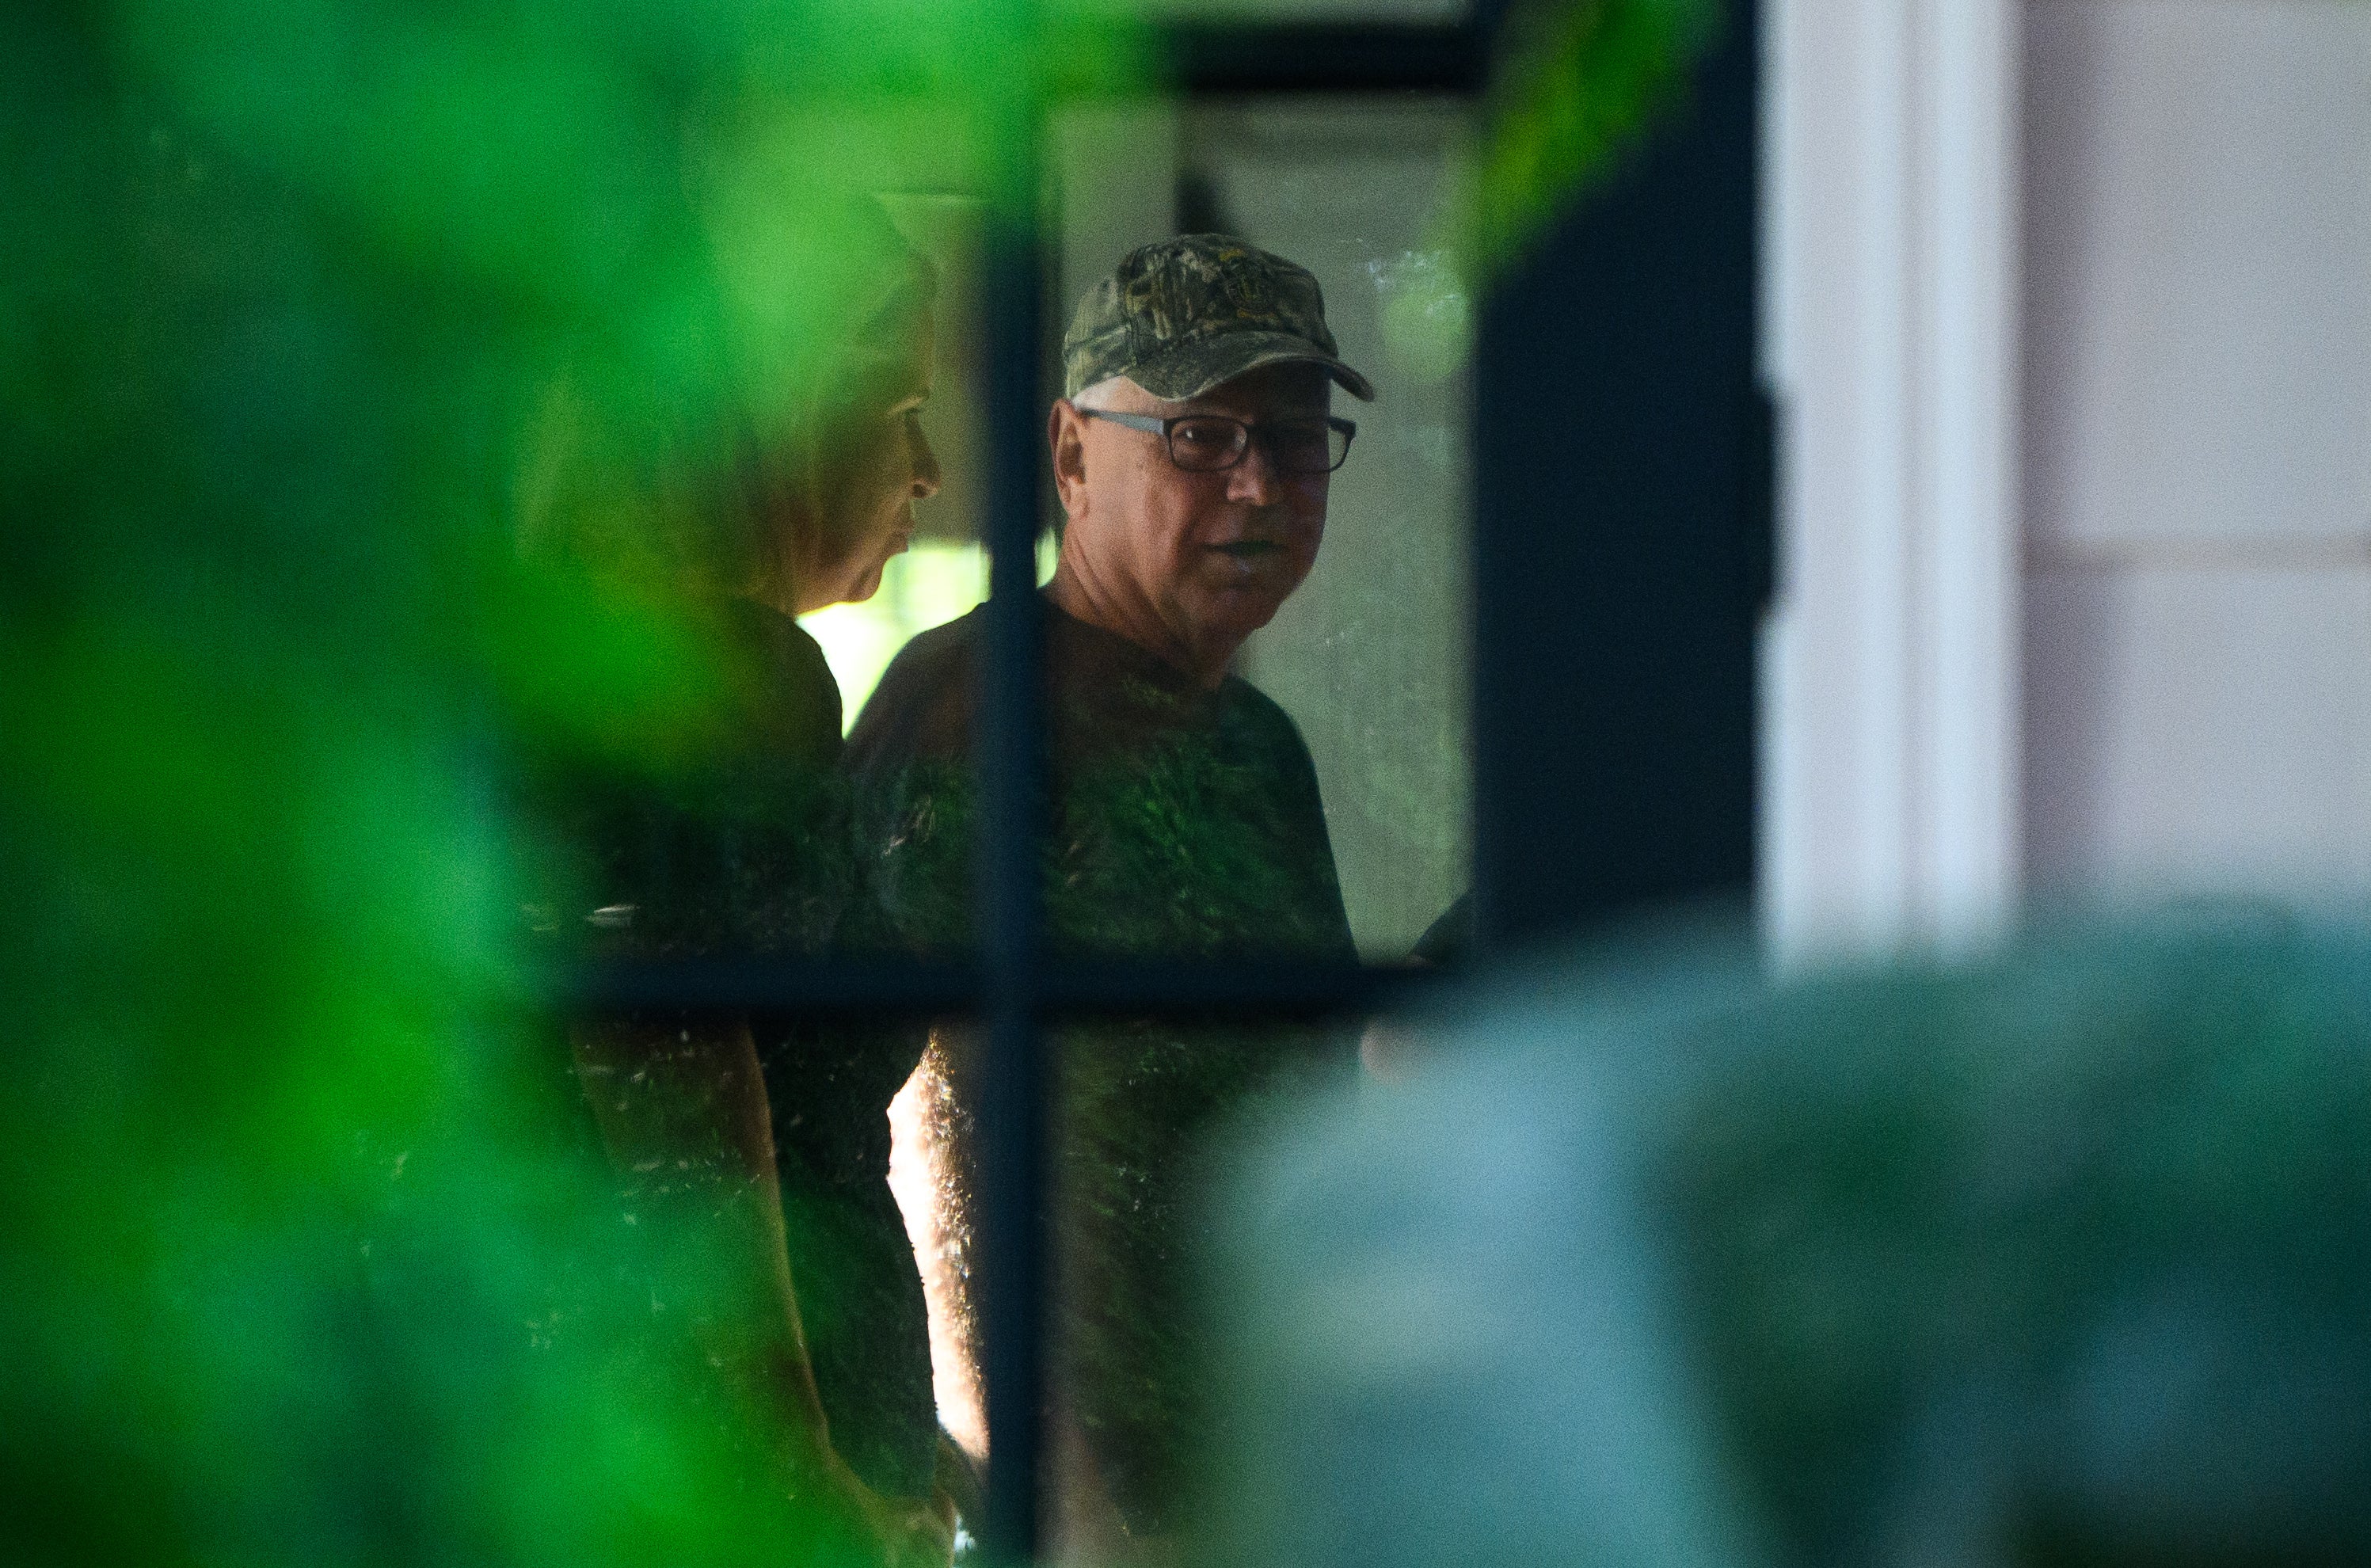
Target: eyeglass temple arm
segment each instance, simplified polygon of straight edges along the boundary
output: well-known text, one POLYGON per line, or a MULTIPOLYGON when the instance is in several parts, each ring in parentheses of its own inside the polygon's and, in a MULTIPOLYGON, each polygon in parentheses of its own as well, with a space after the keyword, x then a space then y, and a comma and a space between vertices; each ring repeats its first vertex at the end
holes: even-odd
POLYGON ((1104 420, 1152 433, 1166 434, 1167 421, 1158 417, 1087 408, 1077 409, 1082 417, 1104 420))

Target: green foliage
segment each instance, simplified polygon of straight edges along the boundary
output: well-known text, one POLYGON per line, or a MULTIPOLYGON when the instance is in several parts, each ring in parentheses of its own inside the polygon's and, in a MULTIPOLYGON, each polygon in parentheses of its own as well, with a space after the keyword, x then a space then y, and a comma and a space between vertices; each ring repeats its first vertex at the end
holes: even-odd
POLYGON ((1912 960, 1773 985, 1750 945, 1678 928, 1552 956, 1412 1028, 1430 1043, 1404 1078, 1275 1124, 1239 1151, 1209 1297, 1228 1337, 1220 1401, 1234 1424, 1216 1471, 1211 1561, 1250 1564, 1766 1564, 1981 1561, 2015 1568, 2358 1563, 2371 1559, 2371 931, 2250 908, 2193 906, 2130 924, 2039 928, 1981 958, 1912 960))
POLYGON ((2361 1484, 2371 1457, 2360 1414, 2371 1291, 2371 1165, 2358 1130, 2371 1109, 2371 955, 2361 932, 2253 916, 2036 940, 1989 965, 1849 977, 1811 985, 1666 1043, 1708 1070, 1663 1108, 1648 1184, 1677 1242, 1692 1331, 1721 1393, 1738 1453, 1769 1511, 1810 1558, 1822 1555, 1855 1526, 1886 1456, 1905 1451, 1944 1410, 1994 1447, 1983 1459, 2018 1478, 2005 1528, 2072 1536, 2031 1543, 2025 1562, 2191 1561, 2205 1539, 2235 1562, 2354 1560, 2366 1529, 2361 1484), (1997 1413, 2084 1410, 2066 1433, 1997 1413), (2289 1550, 2321 1538, 2354 1543, 2331 1560, 2289 1550))
POLYGON ((1055 75, 1118 81, 1132 68, 1129 37, 993 0, 933 5, 367 4, 365 0, 140 0, 116 6, 18 8, 0 27, 0 982, 11 1073, 0 1106, 0 1328, 12 1359, 0 1396, 0 1560, 29 1563, 832 1561, 836 1538, 802 1506, 749 1413, 724 1410, 666 1312, 695 1261, 654 1252, 628 1226, 529 979, 522 826, 499 778, 500 735, 665 775, 705 751, 747 688, 711 627, 645 578, 518 565, 513 530, 530 501, 601 512, 629 536, 695 505, 740 432, 802 392, 866 283, 831 215, 836 187, 962 186, 1000 204, 1016 198, 1015 109, 1055 75), (591 434, 549 473, 554 386, 591 434))
POLYGON ((1486 282, 1515 261, 1557 215, 1609 173, 1652 126, 1683 99, 1690 68, 1718 37, 1726 14, 1722 0, 1536 0, 1511 9, 1506 35, 1504 65, 1486 103, 1481 148, 1458 225, 1468 275, 1486 282))

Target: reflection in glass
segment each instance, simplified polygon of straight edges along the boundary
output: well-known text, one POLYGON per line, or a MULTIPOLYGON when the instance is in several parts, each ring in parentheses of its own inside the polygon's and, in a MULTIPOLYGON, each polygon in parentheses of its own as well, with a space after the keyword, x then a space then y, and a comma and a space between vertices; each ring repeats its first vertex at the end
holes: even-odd
POLYGON ((1465 887, 1468 874, 1467 598, 1467 301, 1437 219, 1463 168, 1463 107, 1416 98, 1390 103, 1197 106, 1180 123, 1182 197, 1206 206, 1197 216, 1293 255, 1319 277, 1342 350, 1377 382, 1377 401, 1360 409, 1359 443, 1335 481, 1325 547, 1308 583, 1245 648, 1242 669, 1294 716, 1315 758, 1346 900, 1362 952, 1376 959, 1403 957, 1465 887))

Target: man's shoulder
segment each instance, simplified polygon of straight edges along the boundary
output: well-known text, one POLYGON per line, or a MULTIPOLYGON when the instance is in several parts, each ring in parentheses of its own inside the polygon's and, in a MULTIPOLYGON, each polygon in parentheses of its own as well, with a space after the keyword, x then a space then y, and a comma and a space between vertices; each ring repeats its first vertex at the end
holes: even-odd
POLYGON ((1223 709, 1230 721, 1243 730, 1256 744, 1290 753, 1306 760, 1310 753, 1296 722, 1279 703, 1243 676, 1231 674, 1225 678, 1220 692, 1223 709))
POLYGON ((1299 732, 1281 705, 1244 676, 1230 673, 1221 683, 1222 696, 1227 702, 1237 707, 1258 722, 1281 725, 1299 732))
POLYGON ((954 620, 915 635, 891 661, 848 737, 849 766, 860 775, 904 765, 923 756, 960 755, 968 745, 980 612, 976 610, 954 620))

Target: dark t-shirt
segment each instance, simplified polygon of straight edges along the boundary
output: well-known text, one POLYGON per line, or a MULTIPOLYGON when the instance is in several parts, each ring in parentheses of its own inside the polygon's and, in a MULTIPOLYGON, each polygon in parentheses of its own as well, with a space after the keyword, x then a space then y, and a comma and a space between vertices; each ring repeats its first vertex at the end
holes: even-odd
MULTIPOLYGON (((1296 728, 1275 702, 1238 677, 1208 691, 1132 642, 1047 606, 1044 628, 1050 818, 1044 862, 1048 947, 1070 956, 1269 957, 1348 962, 1355 958, 1313 764, 1296 728)), ((1199 1246, 1199 1158, 1220 1125, 1253 1103, 1348 1059, 1347 1042, 1324 1030, 1121 1018, 1056 1031, 1060 1085, 1053 1174, 1059 1406, 1131 1531, 1163 1532, 1178 1523, 1199 1431, 1203 1389, 1189 1261, 1199 1246)), ((968 946, 975 814, 969 766, 981 618, 977 613, 915 639, 891 666, 850 739, 864 905, 884 942, 939 953, 968 946)), ((971 1140, 968 1032, 942 1031, 953 1109, 943 1131, 965 1170, 971 1140)), ((968 1237, 968 1215, 957 1213, 952 1231, 968 1237)))
POLYGON ((763 606, 737 601, 715 608, 712 630, 726 655, 727 698, 714 724, 669 742, 678 755, 662 759, 579 760, 568 767, 554 795, 586 910, 558 921, 605 957, 650 958, 816 951, 827 940, 848 898, 850 868, 845 854, 845 801, 834 771, 841 750, 839 692, 817 644, 796 622, 763 606))
MULTIPOLYGON (((1042 618, 1052 816, 1047 859, 1047 937, 1054 951, 1086 955, 1291 957, 1347 962, 1355 957, 1313 763, 1294 724, 1274 701, 1235 675, 1209 690, 1128 640, 1075 619, 1047 603, 1042 618)), ((972 790, 969 771, 982 611, 916 637, 890 666, 850 737, 847 755, 871 907, 895 946, 940 952, 968 946, 972 790)))
MULTIPOLYGON (((730 721, 664 771, 576 766, 552 793, 584 909, 558 912, 557 926, 583 932, 596 953, 620 958, 701 958, 827 952, 849 910, 854 865, 840 754, 840 695, 819 647, 792 619, 739 602, 720 610, 720 636, 735 657, 730 721)), ((862 1479, 881 1491, 917 1498, 931 1493, 938 1433, 921 1286, 902 1218, 887 1183, 890 1138, 886 1107, 916 1066, 920 1046, 908 1031, 806 1023, 759 1016, 750 1020, 767 1085, 796 1298, 834 1447, 862 1479)), ((651 1027, 677 1026, 653 1012, 651 1027)))

